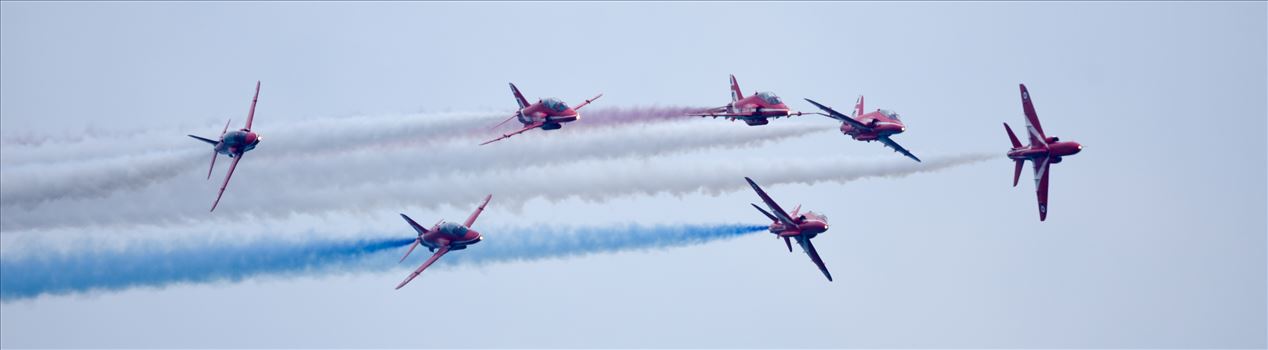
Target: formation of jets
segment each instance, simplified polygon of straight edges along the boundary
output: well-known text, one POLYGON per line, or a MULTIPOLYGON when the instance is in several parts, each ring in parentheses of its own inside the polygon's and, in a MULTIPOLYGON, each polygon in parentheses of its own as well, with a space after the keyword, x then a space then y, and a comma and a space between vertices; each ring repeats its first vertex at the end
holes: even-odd
MULTIPOLYGON (((846 115, 811 99, 804 99, 823 111, 808 113, 793 111, 774 93, 760 92, 745 97, 733 74, 730 78, 731 88, 731 102, 727 105, 689 114, 693 116, 740 120, 751 126, 767 125, 770 119, 813 114, 819 114, 841 122, 840 132, 858 141, 877 141, 918 162, 919 158, 893 140, 893 136, 906 131, 906 126, 897 113, 882 109, 866 113, 863 96, 859 97, 851 114, 846 115)), ((1079 143, 1046 136, 1041 126, 1027 88, 1023 83, 1020 90, 1028 144, 1023 145, 1009 125, 1003 123, 1012 145, 1006 156, 1015 163, 1013 187, 1018 183, 1025 161, 1032 161, 1040 221, 1046 220, 1048 209, 1049 166, 1062 162, 1063 157, 1079 153, 1083 147, 1079 143)), ((744 178, 765 204, 766 210, 755 204, 750 204, 771 220, 769 232, 782 239, 791 253, 794 239, 828 280, 833 277, 810 240, 827 231, 829 226, 824 215, 808 211, 801 214, 799 205, 791 212, 786 212, 752 178, 744 178)), ((395 288, 400 290, 448 252, 464 249, 483 240, 483 236, 471 227, 492 198, 491 193, 462 224, 439 221, 428 230, 403 213, 401 217, 415 230, 417 236, 400 261, 404 261, 419 245, 425 246, 433 254, 395 288)), ((516 119, 522 124, 522 128, 480 144, 484 145, 509 138, 533 129, 554 130, 562 128, 563 124, 579 121, 582 117, 578 111, 604 95, 600 94, 573 107, 555 98, 540 99, 534 103, 529 103, 514 84, 509 85, 518 107, 514 115, 498 124, 494 128, 516 119)), ((251 129, 260 89, 258 80, 244 128, 229 132, 230 119, 217 140, 191 135, 187 136, 213 145, 213 153, 207 177, 209 180, 219 154, 225 154, 233 160, 210 210, 215 210, 239 161, 262 141, 262 137, 251 129)))

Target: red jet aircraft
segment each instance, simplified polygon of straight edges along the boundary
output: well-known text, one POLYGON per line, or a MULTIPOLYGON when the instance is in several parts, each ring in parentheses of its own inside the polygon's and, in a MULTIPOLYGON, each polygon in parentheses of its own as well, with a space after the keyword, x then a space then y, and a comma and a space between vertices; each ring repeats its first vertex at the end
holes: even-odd
POLYGON ((758 92, 751 96, 745 97, 739 87, 735 77, 731 74, 730 78, 732 102, 724 106, 688 115, 704 117, 723 117, 733 121, 738 119, 743 121, 750 126, 765 125, 769 123, 768 118, 776 118, 802 115, 802 112, 792 112, 782 101, 779 97, 770 92, 758 92))
POLYGON ((1081 144, 1071 141, 1061 141, 1056 137, 1048 137, 1044 134, 1026 86, 1021 84, 1020 89, 1023 111, 1026 117, 1027 132, 1029 136, 1029 145, 1023 146, 1006 122, 1004 126, 1012 144, 1007 156, 1015 161, 1014 181, 1013 186, 1017 185, 1025 161, 1030 159, 1033 163, 1034 175, 1040 218, 1043 222, 1046 218, 1048 197, 1049 173, 1049 165, 1062 162, 1062 157, 1079 153, 1083 148, 1081 144))
POLYGON ((828 229, 827 220, 825 216, 812 212, 807 212, 799 215, 800 206, 796 207, 791 214, 787 213, 774 201, 751 179, 746 177, 747 181, 771 211, 768 212, 755 204, 750 204, 772 220, 769 231, 784 240, 789 252, 792 252, 790 238, 796 240, 803 250, 818 267, 828 280, 833 281, 830 273, 811 242, 811 239, 828 229))
POLYGON ((603 96, 602 93, 571 108, 563 102, 554 98, 539 99, 538 102, 530 104, 512 82, 510 87, 520 109, 513 116, 494 126, 496 128, 514 119, 518 119, 525 127, 513 132, 505 134, 498 138, 482 143, 483 145, 502 140, 521 133, 537 128, 548 130, 560 129, 563 123, 579 120, 581 115, 576 111, 603 96))
POLYGON ((224 154, 233 159, 216 199, 209 211, 214 211, 225 190, 230 179, 239 161, 246 152, 252 150, 262 141, 262 137, 251 130, 254 113, 258 99, 260 87, 260 82, 258 81, 245 126, 241 129, 231 132, 227 131, 231 118, 226 124, 218 141, 193 135, 187 136, 213 145, 213 153, 207 178, 210 178, 218 154, 224 154))
POLYGON ((864 113, 864 99, 862 95, 857 100, 852 116, 847 116, 829 107, 809 99, 805 100, 809 102, 828 113, 822 115, 838 120, 842 122, 840 129, 843 134, 851 136, 853 139, 867 142, 878 141, 900 153, 918 162, 921 160, 891 139, 892 135, 900 134, 905 131, 905 125, 900 119, 898 114, 888 110, 878 109, 872 112, 864 113))
POLYGON ((491 194, 486 197, 482 203, 466 220, 462 225, 447 222, 439 221, 429 230, 421 226, 409 217, 402 213, 401 217, 418 233, 416 239, 399 262, 403 262, 418 245, 424 245, 434 254, 395 288, 400 289, 419 275, 442 256, 450 251, 466 249, 469 245, 479 243, 483 238, 480 233, 470 228, 491 199, 491 194))

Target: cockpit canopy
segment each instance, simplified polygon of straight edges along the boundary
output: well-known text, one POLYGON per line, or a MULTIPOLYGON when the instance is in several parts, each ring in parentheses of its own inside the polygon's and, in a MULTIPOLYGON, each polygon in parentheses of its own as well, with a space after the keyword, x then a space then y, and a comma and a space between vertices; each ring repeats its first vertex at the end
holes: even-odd
POLYGON ((755 95, 762 99, 767 103, 772 104, 781 104, 782 102, 780 98, 774 94, 770 92, 757 92, 755 95))
POLYGON ((565 103, 557 99, 553 98, 548 98, 541 101, 545 106, 556 112, 563 112, 569 108, 565 103))
POLYGON ((892 111, 883 109, 878 110, 878 111, 886 116, 895 120, 901 120, 898 114, 892 111))
POLYGON ((826 222, 827 220, 826 216, 822 214, 811 211, 807 211, 807 212, 800 214, 803 215, 808 219, 810 219, 822 221, 826 222))
POLYGON ((443 233, 454 236, 463 236, 467 234, 468 229, 460 224, 449 222, 444 222, 439 226, 439 230, 443 233))

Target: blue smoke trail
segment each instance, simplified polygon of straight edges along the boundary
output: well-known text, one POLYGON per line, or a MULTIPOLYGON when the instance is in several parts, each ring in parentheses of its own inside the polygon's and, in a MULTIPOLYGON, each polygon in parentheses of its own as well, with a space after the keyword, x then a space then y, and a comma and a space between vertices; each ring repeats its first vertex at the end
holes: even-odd
MULTIPOLYGON (((411 244, 413 237, 346 240, 318 240, 303 242, 261 241, 220 244, 190 244, 175 247, 159 244, 139 244, 118 251, 73 253, 52 255, 29 254, 25 257, 0 259, 0 302, 40 296, 118 290, 141 287, 160 287, 181 283, 235 282, 254 277, 271 276, 294 276, 336 271, 350 272, 412 267, 424 258, 414 257, 404 264, 397 264, 396 254, 403 254, 403 249, 393 250, 411 244)), ((734 225, 675 225, 569 228, 542 226, 525 229, 491 230, 484 232, 486 240, 464 250, 452 252, 439 262, 444 265, 472 264, 557 258, 628 250, 651 249, 698 244, 764 230, 766 226, 734 225)))
POLYGON ((96 290, 118 290, 136 287, 161 286, 177 283, 192 283, 241 280, 258 275, 294 273, 347 264, 380 251, 411 244, 412 238, 335 241, 318 241, 298 243, 276 242, 255 242, 244 244, 192 245, 169 249, 159 245, 145 244, 120 251, 71 253, 57 256, 31 256, 20 259, 0 260, 0 300, 31 297, 43 294, 63 294, 96 290))

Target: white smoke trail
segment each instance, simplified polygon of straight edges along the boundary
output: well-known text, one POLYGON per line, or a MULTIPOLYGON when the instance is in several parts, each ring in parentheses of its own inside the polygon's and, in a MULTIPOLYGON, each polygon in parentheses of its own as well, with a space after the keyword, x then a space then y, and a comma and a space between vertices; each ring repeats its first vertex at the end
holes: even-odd
MULTIPOLYGON (((269 140, 266 145, 275 151, 261 157, 280 157, 325 150, 342 150, 407 141, 416 142, 432 142, 458 137, 482 137, 491 139, 506 131, 513 130, 518 123, 509 123, 498 131, 490 128, 511 114, 507 112, 429 112, 421 113, 299 119, 272 121, 265 119, 257 120, 254 129, 269 140)), ((33 163, 77 162, 122 155, 127 155, 204 145, 184 136, 192 134, 214 139, 224 126, 224 121, 196 126, 181 125, 149 126, 117 131, 83 130, 59 136, 21 133, 0 138, 0 157, 6 166, 33 163)), ((555 133, 568 133, 582 130, 632 124, 650 124, 686 120, 682 115, 692 107, 620 107, 597 108, 585 111, 583 121, 572 123, 555 133)), ((230 129, 240 128, 242 121, 238 120, 230 129)))
POLYGON ((0 172, 0 202, 0 207, 20 206, 29 209, 45 202, 71 198, 99 198, 119 190, 133 190, 142 188, 189 170, 188 164, 199 158, 206 157, 210 155, 190 150, 164 151, 71 162, 44 164, 7 165, 0 172))
MULTIPOLYGON (((52 140, 22 143, 4 147, 4 167, 0 169, 0 177, 6 184, 0 192, 0 207, 33 206, 55 200, 98 197, 120 190, 134 190, 179 174, 186 169, 196 169, 208 162, 211 154, 202 143, 176 136, 179 145, 168 145, 172 140, 125 142, 108 133, 109 138, 94 135, 68 140, 52 140), (192 162, 195 153, 204 153, 202 162, 192 162)), ((438 114, 440 115, 388 116, 320 120, 284 128, 267 143, 249 155, 252 162, 264 162, 321 159, 339 155, 338 161, 396 165, 403 159, 417 159, 417 153, 424 150, 433 155, 453 155, 457 158, 493 154, 490 161, 481 164, 509 164, 491 160, 526 160, 535 158, 505 157, 505 148, 499 153, 472 153, 469 146, 479 143, 473 137, 493 137, 493 132, 477 125, 488 125, 496 118, 471 114, 438 114), (411 150, 414 154, 399 154, 398 150, 411 150), (393 161, 383 158, 401 156, 393 161), (448 150, 461 147, 456 153, 448 150)), ((613 129, 624 124, 671 120, 679 111, 673 107, 597 110, 595 118, 578 132, 552 131, 552 135, 578 135, 587 143, 591 138, 618 135, 613 139, 655 143, 663 151, 673 147, 704 147, 713 144, 731 145, 749 141, 729 135, 707 134, 680 142, 664 139, 685 134, 680 132, 633 139, 613 129)), ((563 158, 592 156, 594 152, 617 148, 580 147, 560 149, 558 142, 537 149, 538 154, 556 153, 563 158)), ((752 134, 753 141, 795 136, 786 132, 764 135, 752 134)), ((316 171, 332 174, 347 166, 327 167, 316 171)), ((646 147, 630 147, 627 149, 654 152, 646 147)), ((137 137, 145 141, 153 137, 137 137)))
MULTIPOLYGON (((947 156, 930 155, 923 164, 899 157, 867 158, 812 157, 766 158, 749 157, 729 158, 678 157, 597 159, 563 164, 474 171, 437 172, 360 182, 336 179, 326 186, 311 185, 325 180, 306 180, 297 173, 284 177, 257 177, 258 181, 245 181, 222 204, 222 210, 215 214, 218 219, 285 218, 304 213, 342 213, 365 214, 415 205, 427 208, 464 204, 487 193, 495 193, 501 205, 514 208, 533 198, 556 200, 577 198, 599 202, 624 196, 666 193, 676 195, 699 193, 714 195, 724 192, 745 189, 742 176, 752 176, 767 184, 792 183, 847 182, 868 177, 897 177, 938 170, 988 159, 994 154, 964 154, 947 156)), ((6 215, 2 224, 6 230, 98 225, 157 225, 186 223, 204 218, 206 203, 172 196, 183 184, 171 186, 154 186, 125 197, 92 199, 59 203, 56 210, 33 210, 13 209, 17 215, 6 215)), ((360 169, 362 173, 378 169, 360 169)))

